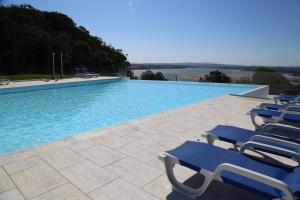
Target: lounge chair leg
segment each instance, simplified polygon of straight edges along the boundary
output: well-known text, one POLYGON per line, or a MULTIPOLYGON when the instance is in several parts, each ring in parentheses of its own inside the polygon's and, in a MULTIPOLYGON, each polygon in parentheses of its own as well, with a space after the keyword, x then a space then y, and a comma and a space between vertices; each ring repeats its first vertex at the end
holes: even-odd
POLYGON ((174 171, 173 171, 175 164, 179 164, 178 160, 176 158, 163 154, 162 153, 159 157, 159 159, 163 161, 165 165, 166 173, 169 180, 172 185, 172 188, 177 191, 182 193, 187 196, 193 199, 195 199, 203 194, 207 188, 211 181, 211 179, 206 176, 205 175, 205 180, 203 184, 198 188, 195 189, 185 185, 182 183, 178 182, 174 174, 174 171))
POLYGON ((256 121, 255 119, 257 115, 258 116, 256 113, 251 113, 253 112, 250 113, 251 119, 251 120, 253 124, 253 125, 256 127, 254 128, 259 130, 263 128, 263 125, 259 125, 256 121))
POLYGON ((207 143, 213 145, 214 142, 217 138, 218 140, 218 137, 210 133, 203 133, 202 136, 203 137, 207 140, 207 143))
POLYGON ((238 150, 239 145, 237 144, 232 145, 234 146, 234 150, 238 152, 239 152, 239 148, 238 150))
POLYGON ((208 144, 214 145, 213 144, 215 140, 215 138, 211 135, 207 135, 207 140, 208 144))

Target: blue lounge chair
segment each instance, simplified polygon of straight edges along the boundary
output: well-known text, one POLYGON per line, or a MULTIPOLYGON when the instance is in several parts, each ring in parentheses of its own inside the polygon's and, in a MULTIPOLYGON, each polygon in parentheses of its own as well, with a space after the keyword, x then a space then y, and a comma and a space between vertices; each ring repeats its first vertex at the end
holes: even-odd
POLYGON ((251 116, 251 120, 254 125, 257 129, 260 129, 264 126, 256 122, 256 118, 257 116, 262 118, 265 124, 268 123, 284 123, 299 127, 300 125, 300 112, 298 115, 297 112, 283 111, 282 112, 273 110, 260 109, 254 108, 249 112, 251 116))
POLYGON ((93 72, 91 72, 87 69, 89 68, 83 68, 81 69, 83 74, 84 74, 84 76, 89 78, 92 77, 97 77, 100 75, 93 72))
MULTIPOLYGON (((230 143, 234 145, 235 149, 239 149, 236 147, 241 147, 250 141, 259 142, 263 144, 271 145, 276 147, 283 148, 287 149, 294 152, 296 154, 300 154, 300 128, 292 127, 292 126, 277 124, 266 124, 262 130, 258 130, 254 131, 233 126, 223 125, 219 125, 208 131, 202 134, 202 137, 206 138, 209 144, 213 144, 215 140, 219 140, 224 141, 230 143)), ((266 152, 270 153, 274 153, 277 155, 281 155, 275 152, 266 152)), ((255 149, 258 150, 263 150, 261 149, 255 149)), ((266 151, 265 149, 262 151, 266 151)))
POLYGON ((298 112, 300 113, 300 106, 298 105, 282 105, 270 103, 263 103, 259 105, 258 108, 268 109, 270 110, 281 111, 298 112))
POLYGON ((97 77, 100 75, 92 72, 88 72, 90 71, 86 68, 75 68, 75 77, 84 78, 88 78, 97 77))
POLYGON ((75 68, 75 75, 73 76, 77 77, 81 77, 83 74, 82 70, 80 69, 82 68, 75 68))
POLYGON ((246 149, 242 149, 240 153, 224 149, 204 143, 189 141, 186 142, 174 149, 165 152, 159 155, 159 159, 164 162, 167 176, 174 189, 192 198, 196 198, 204 193, 212 181, 215 180, 227 183, 254 193, 269 199, 285 199, 292 200, 300 197, 300 166, 291 169, 281 167, 256 160, 245 155, 243 153, 246 149), (186 167, 204 175, 205 175, 205 180, 201 187, 195 189, 178 182, 174 174, 173 168, 177 164, 186 167))
POLYGON ((282 104, 299 104, 300 102, 300 96, 292 95, 281 94, 275 97, 274 98, 275 104, 278 104, 280 102, 282 104))
POLYGON ((1 76, 0 77, 0 85, 8 85, 9 83, 9 79, 5 78, 7 77, 1 76))

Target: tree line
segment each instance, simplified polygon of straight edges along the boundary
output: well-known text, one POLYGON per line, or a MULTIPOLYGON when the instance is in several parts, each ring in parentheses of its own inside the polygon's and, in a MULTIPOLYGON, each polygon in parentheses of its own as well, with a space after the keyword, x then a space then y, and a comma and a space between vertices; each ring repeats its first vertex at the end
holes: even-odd
MULTIPOLYGON (((254 72, 252 76, 248 79, 242 79, 234 80, 229 76, 225 73, 218 70, 211 71, 203 77, 200 77, 198 81, 201 82, 227 83, 253 84, 264 85, 270 85, 270 94, 289 93, 300 93, 300 88, 299 83, 294 84, 290 81, 282 74, 271 68, 263 67, 258 67, 254 72)), ((150 70, 145 70, 140 76, 140 80, 167 80, 163 73, 159 72, 154 73, 150 70)), ((131 70, 131 73, 128 74, 131 79, 138 79, 131 70)))
POLYGON ((233 83, 231 82, 246 84, 247 84, 270 85, 270 93, 272 94, 276 94, 288 92, 293 93, 299 93, 299 84, 295 84, 293 85, 284 75, 279 72, 278 72, 272 68, 264 67, 258 67, 254 72, 251 78, 247 80, 248 79, 240 79, 235 81, 230 78, 229 76, 222 72, 218 70, 212 71, 207 75, 206 74, 204 78, 200 78, 199 81, 222 83, 233 83))
MULTIPOLYGON (((74 68, 84 66, 95 72, 106 74, 115 74, 119 71, 125 69, 131 64, 127 61, 127 57, 121 49, 117 49, 107 44, 99 37, 90 35, 89 31, 82 26, 77 26, 73 20, 66 15, 56 12, 47 12, 38 10, 29 5, 13 5, 9 6, 0 6, 0 70, 0 74, 50 74, 52 62, 52 51, 59 55, 61 51, 63 53, 64 71, 70 74, 74 73, 74 68)), ((60 57, 56 55, 55 63, 59 63, 60 57)))

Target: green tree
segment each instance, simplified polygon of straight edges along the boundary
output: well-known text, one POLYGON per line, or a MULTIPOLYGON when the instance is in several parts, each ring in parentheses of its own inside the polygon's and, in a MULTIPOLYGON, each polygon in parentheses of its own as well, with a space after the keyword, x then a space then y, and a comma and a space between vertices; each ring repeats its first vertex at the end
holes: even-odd
POLYGON ((166 79, 163 73, 161 72, 156 72, 155 75, 155 80, 166 80, 166 79))
POLYGON ((272 94, 276 94, 284 92, 291 89, 291 85, 287 78, 283 76, 283 75, 272 68, 260 67, 261 68, 257 68, 252 76, 252 82, 255 84, 265 85, 269 85, 270 87, 270 93, 272 94))
POLYGON ((148 70, 144 71, 140 76, 140 79, 143 80, 155 80, 155 73, 150 70, 148 70))
MULTIPOLYGON (((90 35, 89 31, 82 26, 76 26, 73 20, 66 15, 60 13, 40 11, 29 5, 23 5, 17 6, 13 5, 11 6, 0 6, 0 22, 1 26, 0 31, 0 73, 7 74, 50 73, 51 57, 52 52, 55 52, 57 56, 61 52, 63 53, 64 68, 65 73, 73 73, 75 67, 81 66, 85 66, 98 73, 111 75, 118 73, 119 68, 123 68, 131 64, 127 61, 127 56, 121 49, 117 49, 105 43, 101 38, 90 35)), ((59 62, 59 55, 56 59, 57 65, 59 62)))
POLYGON ((163 73, 159 72, 155 73, 150 70, 148 70, 144 71, 140 76, 140 79, 145 80, 166 80, 165 75, 164 77, 163 73))
POLYGON ((230 83, 231 81, 230 77, 228 76, 224 73, 219 71, 220 70, 214 70, 216 71, 212 71, 208 74, 210 75, 205 75, 205 76, 204 80, 200 78, 199 81, 215 82, 216 83, 230 83))

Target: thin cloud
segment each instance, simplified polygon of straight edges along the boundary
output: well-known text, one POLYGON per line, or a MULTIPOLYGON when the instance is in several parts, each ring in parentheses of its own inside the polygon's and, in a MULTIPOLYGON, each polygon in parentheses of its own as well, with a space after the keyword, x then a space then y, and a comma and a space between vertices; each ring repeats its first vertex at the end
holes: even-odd
POLYGON ((132 16, 133 15, 136 13, 135 5, 134 7, 133 1, 128 1, 129 12, 132 16))

